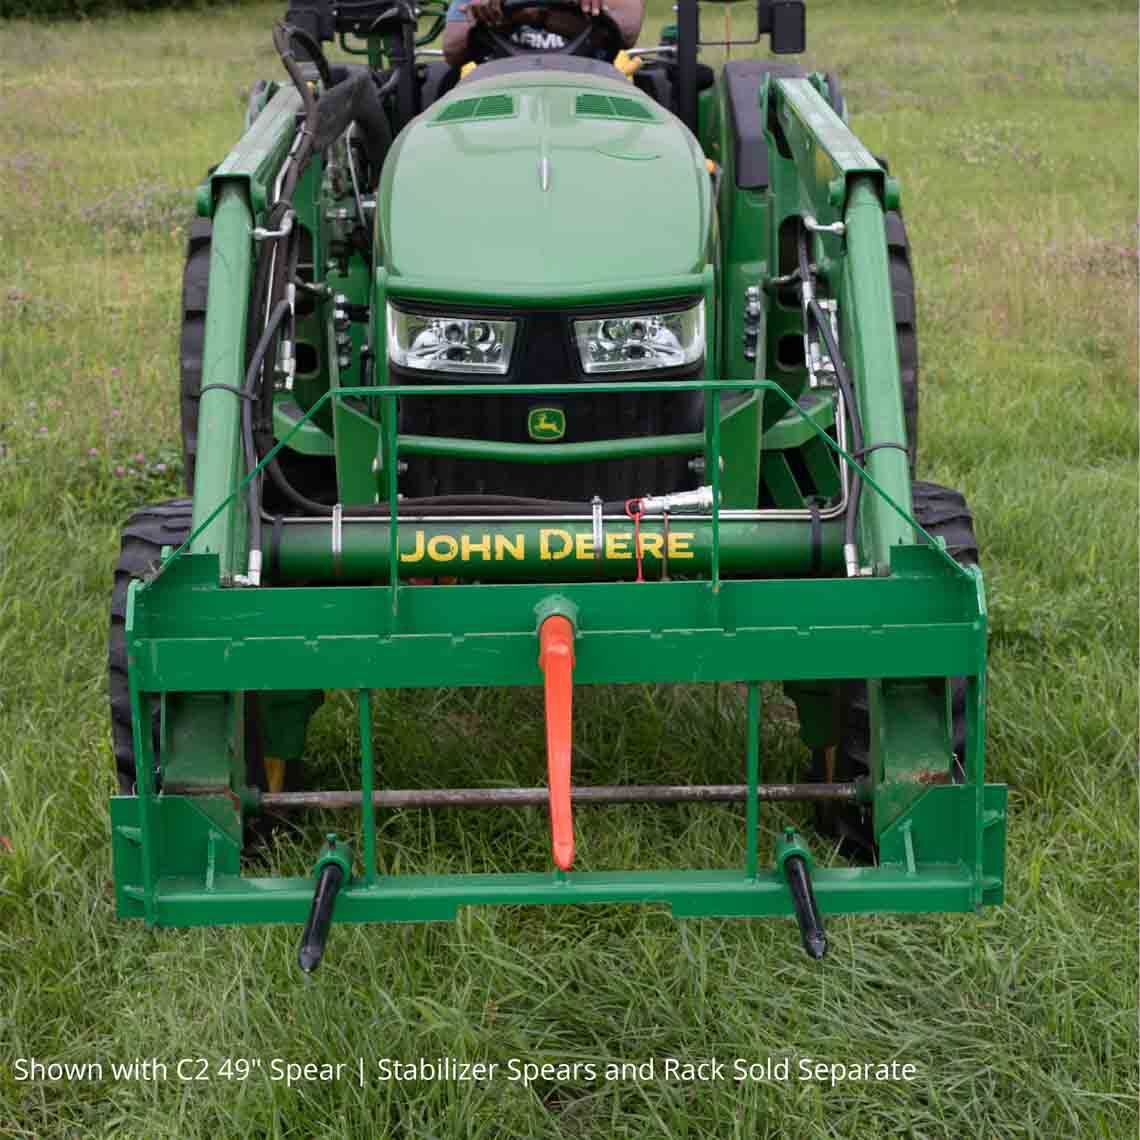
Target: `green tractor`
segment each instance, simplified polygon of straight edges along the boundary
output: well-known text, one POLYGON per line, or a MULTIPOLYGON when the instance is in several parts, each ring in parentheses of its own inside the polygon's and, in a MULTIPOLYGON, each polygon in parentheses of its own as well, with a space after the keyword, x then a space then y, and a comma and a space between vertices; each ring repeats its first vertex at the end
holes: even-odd
MULTIPOLYGON (((558 51, 532 51, 485 27, 472 37, 478 64, 460 73, 424 46, 445 23, 439 0, 298 0, 272 34, 288 79, 254 85, 241 138, 200 189, 185 268, 180 401, 188 498, 141 509, 124 528, 110 620, 110 698, 119 793, 111 808, 118 913, 156 925, 305 922, 299 961, 309 971, 320 961, 331 922, 446 921, 464 904, 662 903, 678 916, 796 916, 807 952, 823 956, 827 913, 972 911, 1003 899, 1006 788, 984 782, 986 605, 970 515, 959 493, 915 480, 918 393, 913 274, 896 181, 849 130, 838 79, 767 59, 731 59, 717 75, 701 62, 698 0, 680 0, 659 45, 622 54, 617 26, 603 12, 558 51), (747 736, 737 784, 578 787, 573 780, 573 684, 739 682, 746 692, 747 736), (381 688, 530 685, 545 689, 548 783, 541 788, 378 788, 370 695, 381 688), (507 874, 398 876, 377 849, 377 813, 399 807, 549 805, 552 867, 507 874), (637 801, 743 803, 745 832, 741 865, 699 870, 576 870, 573 804, 637 801), (311 877, 271 877, 242 871, 242 844, 254 816, 309 806, 357 813, 344 832, 314 845, 311 877), (328 689, 350 690, 358 701, 361 750, 357 787, 300 789, 307 723, 328 689), (761 682, 782 681, 813 761, 800 783, 764 783, 760 770, 761 682), (820 832, 852 859, 817 867, 802 833, 783 828, 770 859, 759 852, 761 803, 811 800, 820 832), (323 46, 336 39, 353 63, 330 63, 323 46)), ((758 0, 756 32, 780 56, 804 51, 804 4, 758 0)), ((506 0, 505 11, 566 6, 569 0, 506 0)))

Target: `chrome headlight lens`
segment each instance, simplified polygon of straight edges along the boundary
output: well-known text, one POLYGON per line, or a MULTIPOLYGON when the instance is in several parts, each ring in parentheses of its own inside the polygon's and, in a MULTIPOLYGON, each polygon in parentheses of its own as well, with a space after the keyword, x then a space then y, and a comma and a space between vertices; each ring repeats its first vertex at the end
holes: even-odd
POLYGON ((573 321, 574 334, 583 370, 588 374, 623 372, 670 368, 691 364, 701 359, 705 351, 705 316, 703 301, 689 308, 671 312, 653 312, 594 317, 573 321))
POLYGON ((393 363, 410 369, 444 372, 507 374, 517 327, 514 320, 412 313, 387 305, 387 343, 389 358, 393 363))

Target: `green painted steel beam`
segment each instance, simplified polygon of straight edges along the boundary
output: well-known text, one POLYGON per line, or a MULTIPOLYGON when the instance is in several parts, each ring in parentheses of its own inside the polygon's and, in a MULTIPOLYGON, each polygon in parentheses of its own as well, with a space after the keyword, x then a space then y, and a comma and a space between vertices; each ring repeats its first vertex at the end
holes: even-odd
MULTIPOLYGON (((366 633, 324 635, 316 625, 310 634, 247 636, 232 632, 215 637, 160 638, 136 643, 141 685, 147 691, 182 691, 294 689, 300 684, 334 688, 393 688, 539 684, 534 633, 484 634, 469 625, 464 633, 385 635, 366 633)), ((583 683, 690 683, 764 680, 860 679, 869 674, 887 677, 965 675, 979 669, 978 633, 968 622, 879 627, 858 624, 848 627, 745 627, 696 630, 644 627, 581 632, 575 677, 583 683)), ((356 605, 384 606, 390 593, 354 599, 356 605)), ((263 613, 248 604, 238 612, 259 621, 263 613)), ((414 608, 402 590, 399 616, 414 608)), ((468 587, 417 587, 425 596, 432 589, 459 591, 468 587)), ((534 592, 520 601, 536 604, 543 596, 534 592)), ((734 582, 724 582, 721 593, 732 597, 734 582)), ((329 607, 331 598, 307 599, 329 607)), ((467 596, 463 604, 474 607, 477 599, 467 596)), ((509 590, 513 586, 471 588, 509 590)))
POLYGON ((292 432, 289 443, 291 449, 305 455, 332 456, 336 453, 333 438, 312 420, 303 420, 303 411, 290 393, 279 393, 274 397, 273 412, 273 427, 275 438, 279 439, 292 432))
MULTIPOLYGON (((633 522, 606 519, 601 557, 595 557, 591 522, 532 521, 522 518, 513 521, 480 524, 462 520, 399 523, 400 574, 404 579, 440 576, 493 581, 632 579, 635 574, 633 522)), ((338 552, 334 552, 331 522, 290 522, 282 527, 265 571, 271 582, 383 582, 389 579, 390 528, 386 519, 348 520, 342 525, 338 552)), ((724 573, 771 577, 810 574, 814 565, 809 521, 726 521, 720 523, 721 566, 724 573)), ((702 575, 709 571, 712 535, 710 523, 673 516, 666 539, 661 519, 642 520, 641 544, 645 574, 658 579, 666 568, 671 576, 702 575)), ((832 520, 820 524, 819 573, 831 575, 842 566, 842 521, 832 520)))
MULTIPOLYGON (((354 883, 341 891, 336 902, 335 922, 413 922, 454 920, 462 906, 497 905, 664 904, 678 917, 745 917, 790 916, 794 913, 786 881, 777 871, 765 870, 753 879, 739 870, 689 870, 546 873, 383 877, 371 886, 354 883)), ((826 914, 961 912, 974 910, 973 876, 964 865, 950 865, 911 872, 882 868, 822 869, 812 876, 818 906, 826 914)), ((162 926, 244 923, 303 923, 311 904, 314 885, 312 879, 218 877, 212 891, 193 879, 160 879, 157 888, 155 924, 162 926)))
POLYGON ((802 186, 817 217, 821 220, 829 220, 842 205, 852 179, 867 177, 873 179, 880 191, 885 189, 885 172, 874 157, 806 78, 787 78, 774 81, 777 117, 795 161, 802 186))
MULTIPOLYGON (((669 435, 644 436, 565 443, 523 443, 454 437, 401 434, 398 441, 400 456, 421 455, 450 458, 521 463, 564 464, 704 452, 705 433, 682 433, 669 435)), ((797 447, 816 436, 811 425, 793 412, 764 432, 762 448, 783 449, 797 447)), ((829 399, 819 398, 804 409, 813 422, 825 428, 834 423, 834 405, 829 399)), ((327 454, 331 447, 322 433, 322 440, 290 442, 292 448, 312 454, 327 454)), ((299 415, 289 417, 275 407, 275 423, 279 438, 300 419, 299 415)), ((736 405, 722 412, 722 425, 741 412, 742 406, 736 405)), ((726 465, 731 466, 735 452, 727 448, 726 465)), ((610 391, 617 396, 621 390, 615 385, 610 391)), ((303 425, 315 434, 310 422, 303 425)), ((752 503, 756 499, 753 485, 752 503)), ((745 401, 744 411, 751 406, 745 401)))
POLYGON ((803 443, 799 450, 800 457, 813 481, 821 494, 830 498, 838 496, 842 488, 839 468, 833 454, 817 436, 803 443))
POLYGON ((762 392, 752 392, 741 399, 730 397, 723 400, 721 406, 721 482, 719 502, 722 508, 754 509, 758 504, 761 443, 761 420, 764 401, 762 392))
POLYGON ((978 578, 945 573, 936 551, 918 547, 899 551, 929 575, 886 578, 724 581, 714 594, 703 581, 416 586, 400 587, 398 611, 386 602, 397 593, 387 586, 341 586, 250 590, 217 588, 215 559, 189 557, 172 566, 155 583, 132 588, 127 634, 138 685, 146 692, 316 688, 363 688, 537 684, 536 610, 554 596, 578 608, 576 679, 584 683, 616 683, 980 675, 985 665, 985 619, 978 578))
MULTIPOLYGON (((202 367, 202 387, 217 385, 240 388, 244 382, 247 320, 252 271, 252 217, 245 189, 235 182, 222 186, 214 214, 208 287, 211 302, 207 310, 202 367)), ((240 401, 232 391, 216 388, 202 393, 199 404, 198 441, 192 526, 196 531, 237 486, 244 473, 240 425, 240 401)), ((244 569, 247 520, 243 503, 235 499, 197 536, 190 548, 193 553, 218 553, 221 573, 227 576, 244 569)))
POLYGON ((813 429, 812 424, 824 429, 830 428, 835 422, 835 399, 832 391, 825 394, 816 393, 801 399, 800 406, 803 416, 788 408, 784 416, 764 432, 762 443, 764 450, 783 450, 800 447, 807 442, 818 438, 817 432, 813 429))
POLYGON ((560 464, 667 455, 701 453, 704 448, 704 433, 635 437, 567 443, 514 443, 500 441, 402 434, 398 442, 400 455, 430 455, 439 457, 523 463, 560 464))
MULTIPOLYGON (((336 469, 338 501, 349 506, 372 506, 377 500, 377 481, 371 464, 379 451, 380 423, 344 399, 336 397, 333 401, 333 433, 336 451, 336 469)), ((336 360, 330 357, 330 370, 332 374, 332 390, 336 391, 338 384, 336 360)))
POLYGON ((297 129, 297 117, 301 109, 300 95, 291 84, 277 90, 274 96, 222 162, 210 175, 212 204, 219 202, 225 187, 236 182, 243 186, 254 211, 259 213, 266 209, 273 181, 288 152, 297 129))
MULTIPOLYGON (((854 375, 864 432, 864 447, 871 448, 882 443, 907 444, 883 209, 872 181, 859 178, 850 191, 845 219, 848 252, 844 262, 841 304, 847 315, 841 330, 844 354, 854 375)), ((878 496, 864 491, 860 513, 863 564, 872 564, 878 573, 885 573, 891 547, 915 541, 910 526, 878 496)), ((865 462, 867 473, 906 511, 912 510, 907 452, 893 447, 870 451, 865 462)))
POLYGON ((762 482, 769 492, 776 507, 782 509, 801 509, 803 505, 803 494, 800 490, 787 459, 783 453, 778 451, 767 451, 762 455, 761 468, 762 482))

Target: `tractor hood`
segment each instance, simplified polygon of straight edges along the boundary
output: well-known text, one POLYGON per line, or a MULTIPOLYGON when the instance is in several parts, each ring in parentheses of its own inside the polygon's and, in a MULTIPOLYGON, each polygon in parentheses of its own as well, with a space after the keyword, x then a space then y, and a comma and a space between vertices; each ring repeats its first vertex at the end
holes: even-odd
POLYGON ((378 216, 380 246, 390 288, 398 293, 401 282, 447 294, 499 293, 521 289, 535 296, 589 286, 604 294, 608 283, 656 285, 701 271, 705 264, 711 214, 711 183, 700 146, 680 121, 625 81, 546 70, 542 74, 512 75, 463 84, 409 124, 396 141, 383 169, 378 216))

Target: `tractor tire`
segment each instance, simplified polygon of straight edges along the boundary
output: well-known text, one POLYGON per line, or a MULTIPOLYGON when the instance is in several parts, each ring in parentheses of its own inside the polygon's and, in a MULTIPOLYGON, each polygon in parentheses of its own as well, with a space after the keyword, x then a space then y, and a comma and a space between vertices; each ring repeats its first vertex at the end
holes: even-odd
POLYGON ((825 76, 826 98, 838 117, 846 123, 847 119, 847 108, 845 98, 842 92, 842 86, 838 74, 834 72, 827 72, 825 76))
MULTIPOLYGON (((163 546, 180 546, 191 533, 192 499, 177 499, 141 508, 132 515, 122 530, 120 555, 114 571, 108 646, 108 682, 113 749, 119 794, 132 796, 136 788, 136 769, 128 677, 128 657, 125 636, 125 621, 128 589, 132 580, 149 578, 158 567, 163 546)), ((265 791, 267 784, 255 694, 247 693, 245 728, 246 779, 249 784, 265 791)), ((160 741, 160 714, 157 705, 152 711, 152 747, 157 769, 160 741)))
MULTIPOLYGON (((120 795, 132 795, 136 785, 136 773, 127 667, 128 661, 125 633, 125 621, 128 589, 131 581, 148 577, 157 568, 163 545, 181 545, 190 533, 192 502, 188 499, 178 499, 143 508, 130 517, 121 534, 120 555, 115 568, 111 605, 108 652, 108 680, 113 750, 120 795)), ((152 713, 153 745, 156 758, 159 744, 159 714, 157 708, 152 713)))
MULTIPOLYGON (((909 467, 912 481, 916 475, 919 399, 918 378, 919 362, 917 340, 915 286, 910 244, 901 210, 886 210, 885 223, 889 273, 892 291, 901 388, 909 467)), ((838 74, 829 71, 825 76, 826 96, 831 107, 842 120, 847 121, 847 108, 838 74)), ((889 162, 885 157, 875 156, 878 163, 889 174, 889 162)))
POLYGON ((892 209, 885 214, 889 274, 893 299, 895 328, 908 458, 911 479, 915 478, 917 461, 919 398, 919 362, 917 340, 915 286, 909 240, 901 212, 892 209))
POLYGON ((212 230, 212 222, 208 219, 196 218, 191 222, 183 275, 180 353, 180 412, 184 486, 187 494, 192 494, 196 461, 200 390, 202 374, 212 230))
MULTIPOLYGON (((892 291, 901 387, 910 474, 913 481, 916 474, 917 456, 919 400, 919 359, 918 355, 915 286, 910 244, 901 210, 886 210, 885 219, 889 272, 892 291)), ((877 162, 889 175, 890 167, 888 158, 875 156, 877 162)))
MULTIPOLYGON (((867 686, 865 681, 844 682, 840 687, 839 740, 830 772, 823 749, 813 751, 811 776, 813 780, 848 782, 870 773, 871 731, 867 686)), ((945 539, 948 553, 962 565, 979 565, 979 553, 971 513, 963 496, 957 491, 928 482, 917 481, 912 486, 913 515, 930 535, 945 539)), ((838 840, 843 854, 866 861, 874 856, 875 846, 870 811, 860 805, 823 803, 817 806, 816 825, 818 830, 838 840)), ((953 778, 955 783, 964 781, 966 767, 965 678, 951 678, 952 739, 954 755, 953 778)))
POLYGON ((244 124, 244 130, 248 131, 267 103, 266 95, 270 88, 270 82, 261 78, 253 83, 247 98, 247 103, 244 124))
MULTIPOLYGON (((115 755, 115 771, 121 796, 134 796, 136 787, 135 736, 131 729, 131 696, 127 676, 127 592, 133 580, 151 577, 158 566, 164 546, 181 546, 189 536, 194 507, 193 499, 171 499, 167 502, 144 507, 132 514, 123 528, 120 549, 111 596, 111 625, 107 642, 107 689, 111 704, 111 740, 115 755)), ((253 693, 246 693, 247 711, 245 723, 246 780, 263 791, 266 785, 256 702, 253 693)), ((150 714, 150 727, 156 770, 160 735, 157 704, 150 714)))

